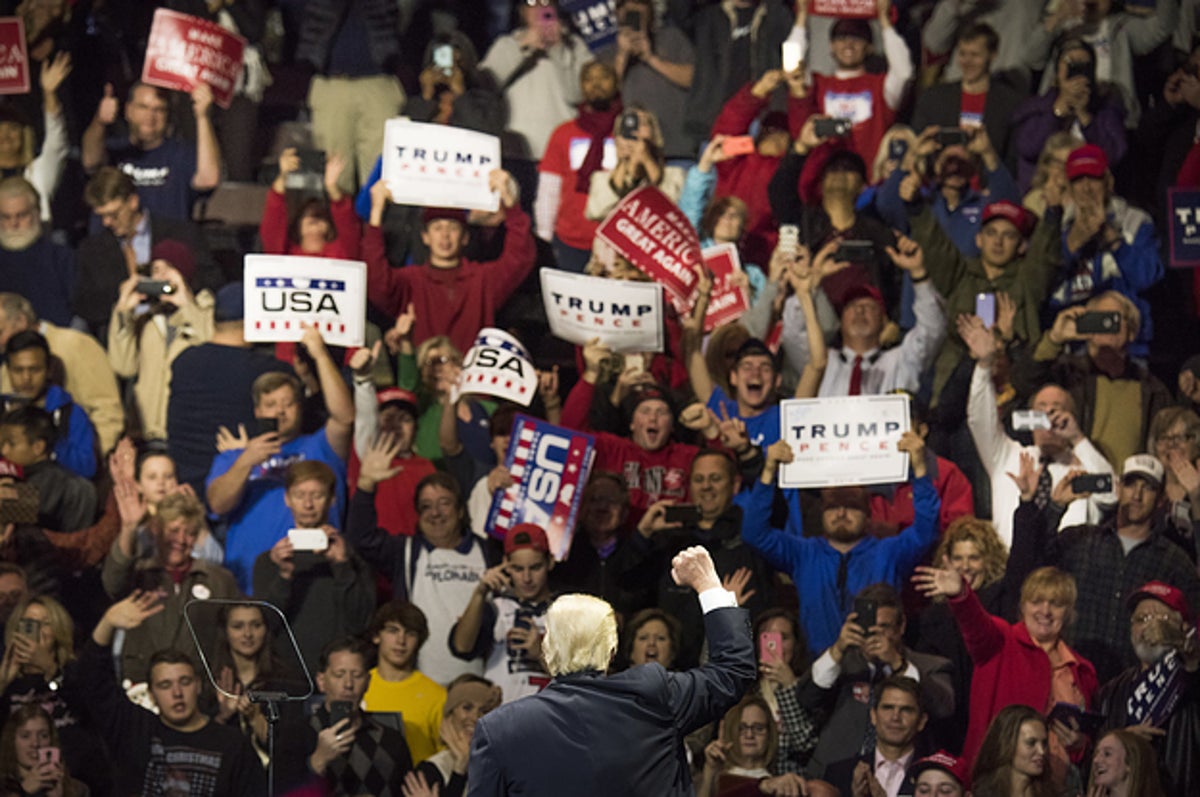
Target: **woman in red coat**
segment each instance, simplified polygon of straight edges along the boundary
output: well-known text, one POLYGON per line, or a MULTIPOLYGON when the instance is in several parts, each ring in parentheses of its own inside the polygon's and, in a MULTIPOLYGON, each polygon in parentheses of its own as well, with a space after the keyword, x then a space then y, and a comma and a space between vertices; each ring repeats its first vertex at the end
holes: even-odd
MULTIPOLYGON (((1006 706, 1020 703, 1047 715, 1057 703, 1070 703, 1084 711, 1098 686, 1094 665, 1067 646, 1062 637, 1063 630, 1073 617, 1077 592, 1074 577, 1053 567, 1043 567, 1030 574, 1021 588, 1019 621, 1011 624, 988 613, 961 574, 953 570, 919 566, 913 579, 920 591, 930 598, 946 596, 974 665, 967 736, 962 754, 969 762, 975 758, 991 720, 1006 706)), ((1057 721, 1052 724, 1050 761, 1056 784, 1062 785, 1071 760, 1081 760, 1087 739, 1075 729, 1057 721)))
POLYGON ((286 192, 288 176, 300 171, 302 159, 295 148, 287 148, 280 154, 279 173, 267 194, 260 229, 264 254, 299 255, 355 260, 359 257, 360 225, 350 198, 339 189, 337 182, 346 162, 337 154, 330 155, 325 164, 323 178, 328 205, 323 198, 310 196, 301 204, 297 213, 289 220, 286 192))

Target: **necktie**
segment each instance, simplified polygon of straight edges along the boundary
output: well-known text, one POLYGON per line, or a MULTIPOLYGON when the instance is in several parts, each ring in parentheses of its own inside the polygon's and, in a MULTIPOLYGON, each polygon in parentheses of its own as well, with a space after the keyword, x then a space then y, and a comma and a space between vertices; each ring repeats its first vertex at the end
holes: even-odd
POLYGON ((861 394, 862 375, 862 355, 855 355, 850 378, 848 395, 853 396, 857 396, 861 394))
POLYGON ((1048 462, 1043 462, 1039 475, 1037 485, 1034 496, 1034 501, 1039 510, 1044 509, 1050 501, 1052 490, 1052 480, 1050 475, 1048 462))

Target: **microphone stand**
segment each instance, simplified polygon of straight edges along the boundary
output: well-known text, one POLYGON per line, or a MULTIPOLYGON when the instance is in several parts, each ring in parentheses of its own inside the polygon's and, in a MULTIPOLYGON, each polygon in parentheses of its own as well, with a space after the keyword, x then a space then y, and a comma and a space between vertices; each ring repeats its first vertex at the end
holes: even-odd
POLYGON ((267 781, 267 797, 275 797, 275 745, 276 727, 280 717, 279 708, 279 703, 288 701, 289 697, 286 692, 259 690, 248 690, 246 694, 251 703, 262 706, 268 726, 267 742, 268 754, 267 781))

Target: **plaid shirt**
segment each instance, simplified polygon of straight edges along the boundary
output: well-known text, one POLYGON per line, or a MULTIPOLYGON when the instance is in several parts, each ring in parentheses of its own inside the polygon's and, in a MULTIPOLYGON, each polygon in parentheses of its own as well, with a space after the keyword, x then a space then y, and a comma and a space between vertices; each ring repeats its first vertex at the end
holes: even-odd
POLYGON ((797 697, 798 682, 791 687, 776 687, 774 692, 779 710, 780 731, 777 751, 774 766, 770 769, 775 775, 789 772, 802 773, 817 743, 819 729, 813 712, 801 706, 797 697))
MULTIPOLYGON (((325 774, 325 781, 334 797, 368 795, 375 797, 402 797, 402 785, 406 774, 414 767, 402 732, 378 723, 368 714, 362 714, 362 725, 356 734, 354 743, 347 752, 330 763, 325 774)), ((312 729, 318 733, 329 725, 330 719, 322 705, 308 718, 312 729)))
POLYGON ((1149 537, 1126 553, 1112 519, 1098 526, 1084 525, 1069 527, 1056 535, 1052 532, 1057 523, 1054 507, 1044 513, 1031 503, 1022 502, 1014 515, 1014 540, 1020 535, 1034 535, 1038 543, 1031 549, 1040 552, 1042 565, 1055 565, 1075 576, 1078 593, 1075 608, 1076 620, 1066 629, 1065 636, 1070 645, 1096 667, 1101 684, 1137 662, 1130 640, 1130 611, 1126 606, 1127 598, 1146 582, 1158 580, 1182 589, 1191 606, 1200 606, 1200 580, 1189 558, 1180 547, 1163 536, 1161 521, 1156 520, 1149 537))

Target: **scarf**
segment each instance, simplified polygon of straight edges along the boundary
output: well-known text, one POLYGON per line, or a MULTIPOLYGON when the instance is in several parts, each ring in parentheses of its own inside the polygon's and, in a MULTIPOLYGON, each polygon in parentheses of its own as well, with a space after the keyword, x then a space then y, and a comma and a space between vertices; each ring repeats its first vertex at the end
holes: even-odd
POLYGON ((585 194, 589 193, 591 176, 602 168, 605 139, 611 135, 616 118, 622 112, 622 105, 619 98, 614 98, 607 109, 603 111, 594 109, 588 104, 581 104, 577 123, 591 138, 587 153, 577 173, 575 192, 585 194))

